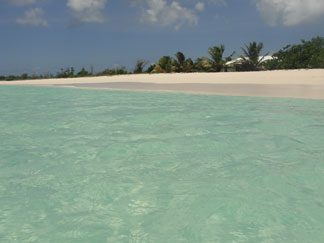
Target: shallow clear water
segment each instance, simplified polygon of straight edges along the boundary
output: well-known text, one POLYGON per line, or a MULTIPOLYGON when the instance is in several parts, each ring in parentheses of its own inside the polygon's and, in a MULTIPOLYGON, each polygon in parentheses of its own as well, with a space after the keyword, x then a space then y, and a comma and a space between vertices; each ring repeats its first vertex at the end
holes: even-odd
POLYGON ((0 86, 0 242, 324 242, 324 101, 293 99, 281 99, 133 92, 117 92, 54 88, 26 87, 6 87, 0 86))

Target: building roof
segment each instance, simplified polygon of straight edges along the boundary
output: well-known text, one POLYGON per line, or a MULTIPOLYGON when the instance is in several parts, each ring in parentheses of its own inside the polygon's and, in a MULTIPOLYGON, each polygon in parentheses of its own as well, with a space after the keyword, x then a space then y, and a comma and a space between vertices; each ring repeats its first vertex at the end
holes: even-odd
MULTIPOLYGON (((237 58, 228 62, 227 61, 225 65, 226 65, 229 66, 227 65, 237 64, 241 64, 243 60, 244 59, 240 57, 238 58, 237 58)), ((266 61, 274 59, 274 57, 273 56, 259 56, 259 61, 264 57, 264 59, 260 62, 262 63, 266 61)), ((246 57, 246 59, 250 59, 248 58, 246 57)))

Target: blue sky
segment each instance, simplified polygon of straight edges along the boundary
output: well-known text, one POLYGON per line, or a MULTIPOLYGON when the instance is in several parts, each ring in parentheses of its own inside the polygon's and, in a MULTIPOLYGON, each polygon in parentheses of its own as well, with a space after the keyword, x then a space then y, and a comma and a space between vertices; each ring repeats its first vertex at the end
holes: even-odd
POLYGON ((324 36, 324 0, 166 0, 0 0, 0 49, 1 53, 0 64, 0 74, 4 75, 15 74, 20 74, 24 72, 41 74, 48 71, 55 74, 61 67, 89 68, 92 64, 96 71, 123 65, 131 71, 137 59, 145 59, 152 63, 164 55, 173 55, 178 51, 182 51, 185 55, 194 59, 203 56, 207 56, 208 47, 225 43, 226 52, 231 53, 234 49, 239 55, 241 46, 250 41, 262 41, 264 45, 264 51, 275 51, 290 43, 299 43, 300 39, 309 39, 316 36, 324 36))

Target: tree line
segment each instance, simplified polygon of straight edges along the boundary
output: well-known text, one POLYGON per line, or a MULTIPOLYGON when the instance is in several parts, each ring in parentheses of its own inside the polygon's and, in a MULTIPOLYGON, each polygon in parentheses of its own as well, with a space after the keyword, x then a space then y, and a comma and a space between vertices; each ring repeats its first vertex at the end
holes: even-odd
POLYGON ((0 76, 0 80, 8 80, 6 81, 16 80, 59 78, 85 77, 98 76, 108 76, 125 74, 152 73, 170 73, 175 72, 179 73, 200 72, 218 72, 231 70, 232 71, 249 71, 270 70, 312 68, 324 68, 324 37, 316 37, 309 41, 301 40, 301 44, 292 45, 288 45, 272 55, 273 59, 265 60, 268 53, 263 56, 260 55, 263 49, 263 42, 251 42, 241 47, 242 54, 238 55, 237 62, 232 62, 235 50, 228 56, 224 56, 225 49, 224 45, 215 46, 208 48, 208 57, 200 57, 193 61, 191 58, 187 58, 182 52, 178 52, 173 56, 163 56, 155 63, 148 66, 149 62, 142 59, 138 59, 132 72, 128 72, 125 67, 111 68, 106 69, 95 74, 93 70, 88 71, 84 68, 77 72, 73 67, 62 69, 54 75, 47 73, 43 75, 28 75, 26 72, 19 76, 12 75, 6 76, 0 76))

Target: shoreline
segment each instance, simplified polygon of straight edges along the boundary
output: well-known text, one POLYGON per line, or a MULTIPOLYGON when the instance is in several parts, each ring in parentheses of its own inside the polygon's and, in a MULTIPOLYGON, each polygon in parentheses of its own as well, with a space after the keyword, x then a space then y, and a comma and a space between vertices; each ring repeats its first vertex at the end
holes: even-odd
POLYGON ((108 83, 74 84, 52 85, 56 87, 90 89, 103 90, 128 91, 167 92, 178 93, 199 94, 235 96, 266 97, 281 98, 292 98, 315 99, 324 99, 324 85, 290 85, 246 84, 228 84, 186 83, 165 84, 147 83, 134 83, 121 82, 117 83, 108 83))
POLYGON ((60 79, 27 80, 23 81, 1 81, 0 85, 47 86, 77 88, 112 90, 146 91, 159 92, 178 92, 204 94, 212 94, 238 96, 271 97, 294 98, 317 99, 324 99, 324 69, 311 69, 309 70, 282 70, 270 71, 248 72, 210 73, 185 73, 151 74, 137 74, 114 76, 108 76, 60 79))

